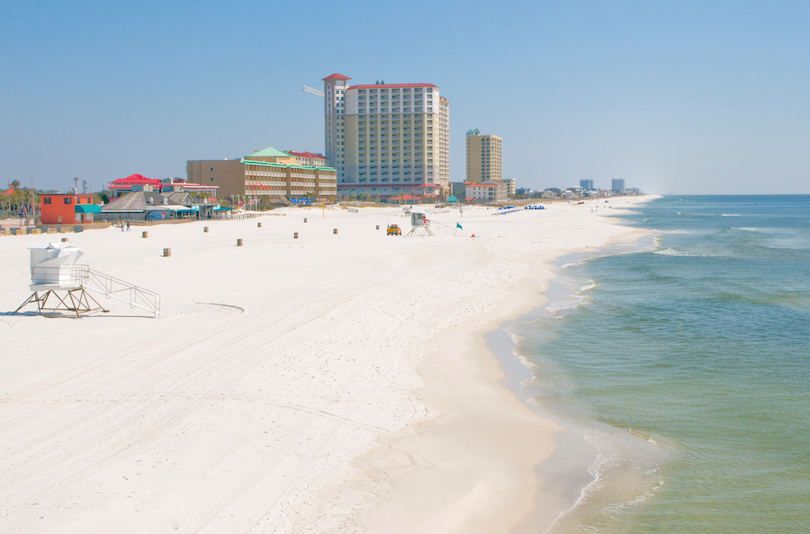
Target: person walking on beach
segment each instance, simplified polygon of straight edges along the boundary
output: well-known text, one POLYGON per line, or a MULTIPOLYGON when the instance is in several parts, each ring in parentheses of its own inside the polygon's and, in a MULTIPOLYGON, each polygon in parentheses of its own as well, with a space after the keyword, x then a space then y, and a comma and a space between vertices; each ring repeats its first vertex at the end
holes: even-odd
POLYGON ((129 232, 130 230, 130 223, 131 222, 127 221, 126 226, 126 231, 129 232))

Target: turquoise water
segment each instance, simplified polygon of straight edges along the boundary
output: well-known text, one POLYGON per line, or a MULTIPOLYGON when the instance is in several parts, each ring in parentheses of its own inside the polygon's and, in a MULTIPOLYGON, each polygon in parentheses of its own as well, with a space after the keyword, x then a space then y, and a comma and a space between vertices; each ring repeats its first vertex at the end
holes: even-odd
POLYGON ((724 197, 664 197, 623 216, 630 225, 656 230, 649 248, 640 252, 611 255, 562 267, 557 287, 573 288, 575 296, 552 301, 540 317, 511 328, 518 338, 517 351, 533 363, 536 377, 527 390, 537 401, 584 434, 599 449, 599 459, 590 469, 596 480, 585 490, 577 506, 557 521, 552 532, 621 532, 634 533, 689 532, 810 532, 810 196, 724 197))

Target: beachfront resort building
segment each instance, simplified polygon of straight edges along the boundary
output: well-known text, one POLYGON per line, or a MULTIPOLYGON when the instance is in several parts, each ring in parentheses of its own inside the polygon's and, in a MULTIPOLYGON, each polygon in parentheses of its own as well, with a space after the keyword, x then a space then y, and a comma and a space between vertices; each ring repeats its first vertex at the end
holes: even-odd
POLYGON ((334 74, 323 79, 325 102, 325 136, 326 156, 336 172, 338 192, 343 195, 364 194, 386 198, 408 195, 425 198, 449 194, 449 100, 440 94, 440 88, 432 84, 419 83, 399 84, 349 85, 350 78, 340 74, 334 74))
POLYGON ((580 186, 583 190, 587 191, 591 191, 594 190, 594 181, 591 179, 583 179, 585 180, 580 180, 580 186))
POLYGON ((187 161, 187 181, 197 184, 209 184, 218 186, 220 196, 225 197, 241 196, 254 204, 264 203, 287 204, 293 199, 308 197, 333 198, 337 195, 336 169, 327 166, 301 165, 299 161, 323 162, 322 156, 308 152, 292 154, 269 147, 239 159, 227 160, 209 160, 187 161))
POLYGON ((612 186, 611 190, 614 192, 623 192, 625 189, 625 180, 623 179, 612 179, 612 186))
POLYGON ((493 135, 481 135, 478 129, 467 131, 466 144, 466 176, 468 182, 482 182, 502 179, 501 156, 501 138, 493 135))

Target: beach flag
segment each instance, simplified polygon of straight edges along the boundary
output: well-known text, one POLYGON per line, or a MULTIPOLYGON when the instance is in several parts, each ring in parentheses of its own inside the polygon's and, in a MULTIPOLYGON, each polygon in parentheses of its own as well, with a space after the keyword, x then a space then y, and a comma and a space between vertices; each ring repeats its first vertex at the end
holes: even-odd
POLYGON ((457 224, 457 228, 459 229, 463 229, 461 225, 458 223, 457 224))

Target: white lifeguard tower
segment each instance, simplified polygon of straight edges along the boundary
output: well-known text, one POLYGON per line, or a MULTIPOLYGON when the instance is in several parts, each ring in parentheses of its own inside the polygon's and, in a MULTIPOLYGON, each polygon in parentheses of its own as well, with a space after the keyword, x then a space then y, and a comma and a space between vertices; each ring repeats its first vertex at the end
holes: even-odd
POLYGON ((100 310, 107 312, 98 302, 87 293, 84 287, 89 275, 87 265, 75 265, 76 260, 84 254, 77 246, 66 242, 60 243, 29 243, 30 255, 31 279, 30 289, 34 292, 13 314, 17 314, 24 306, 36 302, 40 316, 44 311, 52 315, 61 310, 75 313, 77 317, 84 313, 100 310), (53 308, 46 307, 51 296, 58 302, 53 308), (91 300, 95 307, 90 304, 91 300))
POLYGON ((415 235, 416 236, 432 236, 434 235, 430 229, 429 225, 429 221, 427 217, 427 211, 416 209, 410 209, 410 215, 412 228, 407 236, 415 235))

